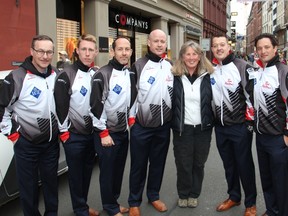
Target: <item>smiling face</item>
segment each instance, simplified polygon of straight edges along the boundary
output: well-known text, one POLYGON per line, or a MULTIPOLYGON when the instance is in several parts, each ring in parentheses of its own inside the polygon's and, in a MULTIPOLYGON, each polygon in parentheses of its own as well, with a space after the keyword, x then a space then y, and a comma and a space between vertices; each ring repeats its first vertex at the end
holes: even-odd
POLYGON ((201 56, 197 54, 195 50, 191 47, 189 45, 186 50, 182 57, 184 63, 186 67, 189 72, 194 72, 195 68, 196 69, 201 57, 201 56))
POLYGON ((211 49, 215 58, 220 62, 221 62, 229 55, 230 51, 230 45, 228 43, 227 38, 223 36, 224 37, 214 37, 212 40, 212 47, 211 49))
POLYGON ((276 54, 277 50, 277 46, 273 46, 270 39, 268 38, 263 38, 259 40, 258 41, 256 45, 256 51, 258 55, 260 60, 261 60, 263 64, 267 64, 276 54))
POLYGON ((34 47, 30 48, 30 53, 33 58, 32 59, 32 63, 39 72, 44 73, 49 65, 50 64, 51 64, 54 52, 54 46, 52 41, 48 40, 36 40, 34 43, 34 47))
POLYGON ((149 36, 148 41, 148 46, 150 51, 160 57, 166 52, 167 43, 166 34, 161 30, 157 29, 157 30, 152 31, 149 36))

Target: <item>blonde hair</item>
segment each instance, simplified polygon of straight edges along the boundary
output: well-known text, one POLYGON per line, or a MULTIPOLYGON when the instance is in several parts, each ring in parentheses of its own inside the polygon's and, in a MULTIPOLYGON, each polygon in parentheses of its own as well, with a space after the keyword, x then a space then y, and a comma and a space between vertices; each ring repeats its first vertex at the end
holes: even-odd
POLYGON ((210 74, 213 73, 214 69, 212 64, 211 63, 206 57, 199 44, 191 40, 186 42, 181 46, 181 48, 179 52, 179 56, 174 65, 172 68, 172 72, 174 76, 177 76, 188 75, 188 71, 185 64, 183 60, 183 56, 186 52, 189 47, 190 47, 200 56, 200 60, 197 66, 196 72, 198 76, 202 73, 206 71, 210 74))
POLYGON ((77 44, 78 49, 79 48, 81 41, 89 41, 95 43, 95 48, 97 48, 97 42, 96 37, 90 34, 85 34, 81 35, 78 39, 77 44))

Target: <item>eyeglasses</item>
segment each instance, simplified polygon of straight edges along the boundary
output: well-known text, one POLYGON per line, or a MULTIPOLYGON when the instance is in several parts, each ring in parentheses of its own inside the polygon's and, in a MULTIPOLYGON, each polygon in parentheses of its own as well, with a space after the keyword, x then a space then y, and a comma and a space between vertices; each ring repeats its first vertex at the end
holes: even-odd
POLYGON ((45 53, 48 57, 51 57, 54 53, 54 51, 50 50, 46 51, 39 49, 41 50, 37 50, 34 48, 32 48, 37 54, 38 55, 42 57, 42 55, 43 57, 45 53))

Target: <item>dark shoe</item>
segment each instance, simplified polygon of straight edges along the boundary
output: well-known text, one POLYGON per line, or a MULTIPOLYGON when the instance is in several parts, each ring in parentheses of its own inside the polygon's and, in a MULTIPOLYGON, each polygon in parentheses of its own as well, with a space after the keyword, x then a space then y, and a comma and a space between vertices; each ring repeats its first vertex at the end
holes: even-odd
POLYGON ((241 205, 240 204, 240 202, 236 202, 231 200, 232 199, 228 199, 226 200, 219 205, 217 206, 216 210, 219 212, 225 211, 235 206, 241 205))
POLYGON ((254 204, 254 206, 246 208, 244 216, 256 216, 257 212, 256 206, 254 204))
POLYGON ((99 216, 100 214, 100 213, 92 208, 89 208, 89 216, 99 216))
POLYGON ((118 207, 120 208, 120 213, 124 214, 129 212, 129 208, 127 208, 122 206, 118 207))
POLYGON ((141 216, 140 212, 140 208, 138 207, 130 207, 129 212, 129 216, 141 216))
POLYGON ((156 201, 151 202, 152 206, 158 211, 160 212, 164 212, 167 211, 167 208, 165 204, 160 200, 156 200, 156 201))

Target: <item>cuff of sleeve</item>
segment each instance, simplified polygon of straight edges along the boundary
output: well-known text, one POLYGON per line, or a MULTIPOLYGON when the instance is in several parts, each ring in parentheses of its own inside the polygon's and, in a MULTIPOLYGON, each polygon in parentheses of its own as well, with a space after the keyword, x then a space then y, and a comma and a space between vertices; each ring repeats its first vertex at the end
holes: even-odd
POLYGON ((59 137, 62 142, 64 142, 68 140, 70 136, 70 132, 68 131, 64 132, 62 132, 59 137))
POLYGON ((100 138, 103 138, 108 136, 109 134, 109 133, 108 129, 107 129, 103 130, 103 131, 99 133, 100 138))
POLYGON ((134 124, 135 122, 135 117, 130 117, 128 120, 128 125, 130 126, 134 124))
POLYGON ((18 132, 14 132, 16 133, 13 133, 7 136, 7 138, 13 142, 15 142, 17 140, 19 140, 17 139, 21 136, 20 135, 18 132))
POLYGON ((288 136, 288 130, 286 129, 284 129, 284 135, 287 136, 288 136))

